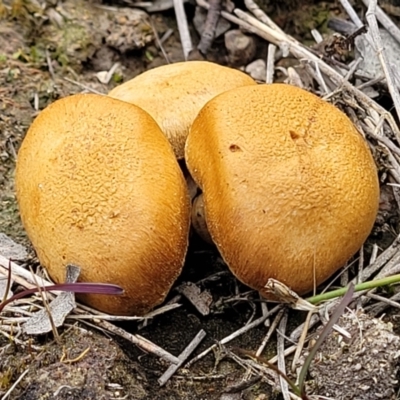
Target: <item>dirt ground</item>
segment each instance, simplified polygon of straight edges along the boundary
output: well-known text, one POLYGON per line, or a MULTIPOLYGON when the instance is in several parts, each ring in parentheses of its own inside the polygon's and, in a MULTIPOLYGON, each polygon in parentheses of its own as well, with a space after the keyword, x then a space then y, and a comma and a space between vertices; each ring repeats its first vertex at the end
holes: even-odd
MULTIPOLYGON (((154 39, 170 33, 162 44, 171 63, 184 60, 174 13, 167 1, 155 2, 167 9, 148 14, 131 6, 131 1, 71 0, 56 1, 0 0, 0 231, 30 249, 32 263, 34 255, 19 219, 13 184, 16 154, 27 129, 37 113, 58 98, 88 90, 106 93, 115 86, 149 69, 168 63, 154 39), (117 64, 109 83, 101 83, 100 78, 117 64)), ((170 399, 205 400, 222 399, 227 388, 236 384, 246 376, 246 372, 218 349, 188 369, 180 369, 161 389, 156 381, 169 366, 163 361, 142 351, 127 341, 103 333, 88 325, 69 321, 60 331, 62 337, 57 342, 51 334, 11 341, 0 335, 0 395, 4 394, 21 375, 27 371, 8 398, 13 399, 170 399)), ((235 280, 222 263, 215 249, 194 238, 188 256, 184 271, 176 285, 185 281, 196 282, 218 272, 222 273, 216 279, 205 283, 202 288, 210 291, 214 301, 210 315, 203 318, 187 300, 181 300, 182 307, 157 317, 139 330, 139 334, 177 356, 202 328, 208 334, 197 350, 196 354, 243 326, 250 318, 260 316, 257 295, 246 288, 235 280)), ((284 30, 306 43, 311 42, 310 29, 317 28, 323 33, 327 32, 328 19, 341 13, 338 2, 302 0, 300 8, 297 1, 275 2, 264 0, 262 5, 284 30)), ((259 380, 248 388, 232 394, 226 399, 282 399, 281 395, 259 380)), ((263 324, 233 341, 231 345, 255 351, 268 330, 263 324)), ((384 249, 394 238, 399 219, 396 213, 384 216, 387 229, 375 229, 373 234, 384 249)), ((222 37, 218 37, 209 52, 208 59, 225 65, 245 67, 229 56, 222 37)), ((247 63, 267 56, 267 43, 255 37, 256 49, 247 63)), ((195 5, 188 1, 186 8, 195 47, 200 39, 193 25, 195 5)), ((139 324, 127 322, 117 324, 130 332, 137 332, 139 324)), ((293 313, 293 328, 306 317, 302 313, 293 313)), ((194 52, 190 59, 204 59, 198 52, 194 52)), ((264 356, 274 355, 274 350, 266 348, 264 356)), ((178 293, 172 291, 169 299, 178 293)))

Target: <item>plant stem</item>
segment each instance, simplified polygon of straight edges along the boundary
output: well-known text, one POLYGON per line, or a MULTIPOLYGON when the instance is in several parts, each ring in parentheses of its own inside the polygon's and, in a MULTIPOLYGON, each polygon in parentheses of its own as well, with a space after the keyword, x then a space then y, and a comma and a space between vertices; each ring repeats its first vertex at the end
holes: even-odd
MULTIPOLYGON (((365 282, 355 285, 354 290, 356 292, 375 288, 389 285, 395 283, 400 283, 400 274, 380 279, 365 282)), ((349 288, 346 287, 335 290, 308 298, 305 300, 312 304, 315 304, 338 297, 343 296, 349 288)))

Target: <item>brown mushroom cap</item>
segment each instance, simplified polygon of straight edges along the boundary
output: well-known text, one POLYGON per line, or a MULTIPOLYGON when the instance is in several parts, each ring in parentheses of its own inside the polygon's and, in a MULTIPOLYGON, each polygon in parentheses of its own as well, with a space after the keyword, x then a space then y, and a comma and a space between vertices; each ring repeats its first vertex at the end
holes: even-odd
POLYGON ((106 96, 83 94, 68 97, 51 104, 35 119, 26 136, 19 152, 16 173, 17 195, 22 221, 42 263, 56 282, 65 282, 65 267, 69 262, 82 268, 80 281, 112 283, 122 286, 125 292, 122 296, 87 295, 83 298, 86 303, 108 313, 129 315, 142 314, 161 302, 180 273, 186 253, 190 215, 189 199, 185 182, 172 148, 154 120, 139 107, 106 96))
POLYGON ((347 261, 361 247, 371 230, 378 210, 379 188, 376 168, 366 143, 345 114, 316 96, 298 88, 281 84, 242 87, 226 92, 212 99, 201 111, 192 126, 186 145, 186 161, 191 174, 203 191, 206 220, 210 234, 232 272, 244 283, 262 292, 269 278, 279 280, 300 294, 313 290, 314 278, 317 285, 327 279, 347 261))
POLYGON ((145 72, 117 87, 109 92, 109 96, 137 105, 149 113, 157 122, 169 140, 178 159, 184 158, 184 146, 191 124, 202 107, 211 99, 222 92, 238 87, 257 83, 251 77, 240 71, 209 62, 201 61, 189 61, 162 66, 145 72))

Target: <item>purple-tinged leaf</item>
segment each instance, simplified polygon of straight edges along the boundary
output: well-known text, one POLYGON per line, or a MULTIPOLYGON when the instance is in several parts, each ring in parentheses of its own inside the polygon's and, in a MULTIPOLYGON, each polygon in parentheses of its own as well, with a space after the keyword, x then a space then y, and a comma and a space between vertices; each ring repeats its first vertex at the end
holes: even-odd
POLYGON ((68 283, 58 284, 36 288, 28 289, 16 294, 7 300, 2 302, 0 305, 0 313, 6 305, 16 300, 27 296, 34 293, 42 291, 61 291, 79 293, 95 294, 110 295, 119 295, 123 294, 123 290, 120 286, 112 284, 79 282, 77 283, 68 283))

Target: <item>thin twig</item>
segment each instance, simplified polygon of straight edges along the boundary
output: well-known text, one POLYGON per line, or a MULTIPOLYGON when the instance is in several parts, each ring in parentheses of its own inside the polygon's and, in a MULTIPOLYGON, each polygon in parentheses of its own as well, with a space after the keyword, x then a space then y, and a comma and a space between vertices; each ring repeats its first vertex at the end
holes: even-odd
POLYGON ((297 347, 295 353, 293 357, 291 369, 293 373, 296 369, 297 363, 299 359, 305 343, 307 336, 308 331, 310 326, 310 322, 312 317, 314 313, 310 310, 307 315, 306 320, 303 325, 303 329, 298 344, 297 342, 297 347))
POLYGON ((151 353, 156 355, 156 356, 165 360, 172 364, 179 364, 180 361, 179 358, 174 356, 165 350, 139 335, 134 335, 127 332, 121 328, 114 325, 106 321, 96 321, 96 324, 109 332, 119 336, 127 340, 136 345, 143 350, 151 353))
POLYGON ((51 59, 50 54, 47 48, 46 48, 45 52, 46 58, 46 60, 48 68, 52 81, 55 82, 56 80, 56 79, 53 66, 52 64, 52 60, 51 59))
POLYGON ((179 356, 179 364, 171 364, 169 368, 165 372, 158 380, 159 385, 161 386, 165 385, 172 376, 183 364, 192 353, 197 347, 204 338, 206 336, 206 332, 204 330, 200 330, 196 336, 179 356))
POLYGON ((268 49, 267 61, 266 68, 266 83, 269 84, 273 83, 274 74, 275 66, 275 58, 276 46, 272 44, 269 44, 268 49))
POLYGON ((201 38, 197 48, 204 55, 206 55, 212 44, 214 39, 222 7, 222 0, 209 0, 209 7, 201 36, 201 38))
POLYGON ((256 353, 256 357, 259 357, 263 351, 270 338, 275 331, 283 315, 284 311, 285 310, 280 310, 276 316, 267 333, 258 349, 256 353))
POLYGON ((375 305, 371 308, 375 308, 383 306, 382 308, 384 307, 391 306, 395 308, 400 308, 400 304, 396 301, 393 300, 394 295, 392 298, 388 299, 382 296, 371 293, 367 293, 366 296, 383 303, 386 303, 383 305, 375 305))
POLYGON ((349 16, 352 22, 355 24, 356 28, 359 28, 363 26, 363 24, 361 20, 358 16, 356 12, 348 0, 340 0, 340 2, 342 6, 345 10, 349 16))
MULTIPOLYGON (((400 258, 400 233, 390 246, 378 256, 374 262, 365 268, 358 278, 357 282, 363 282, 367 280, 374 274, 378 271, 387 263, 396 256, 394 263, 395 262, 399 262, 400 258)), ((356 283, 356 279, 354 279, 353 282, 356 283)))
POLYGON ((188 25, 187 18, 184 7, 183 0, 173 0, 174 7, 178 29, 181 41, 182 48, 185 60, 187 60, 189 54, 193 48, 188 25))

